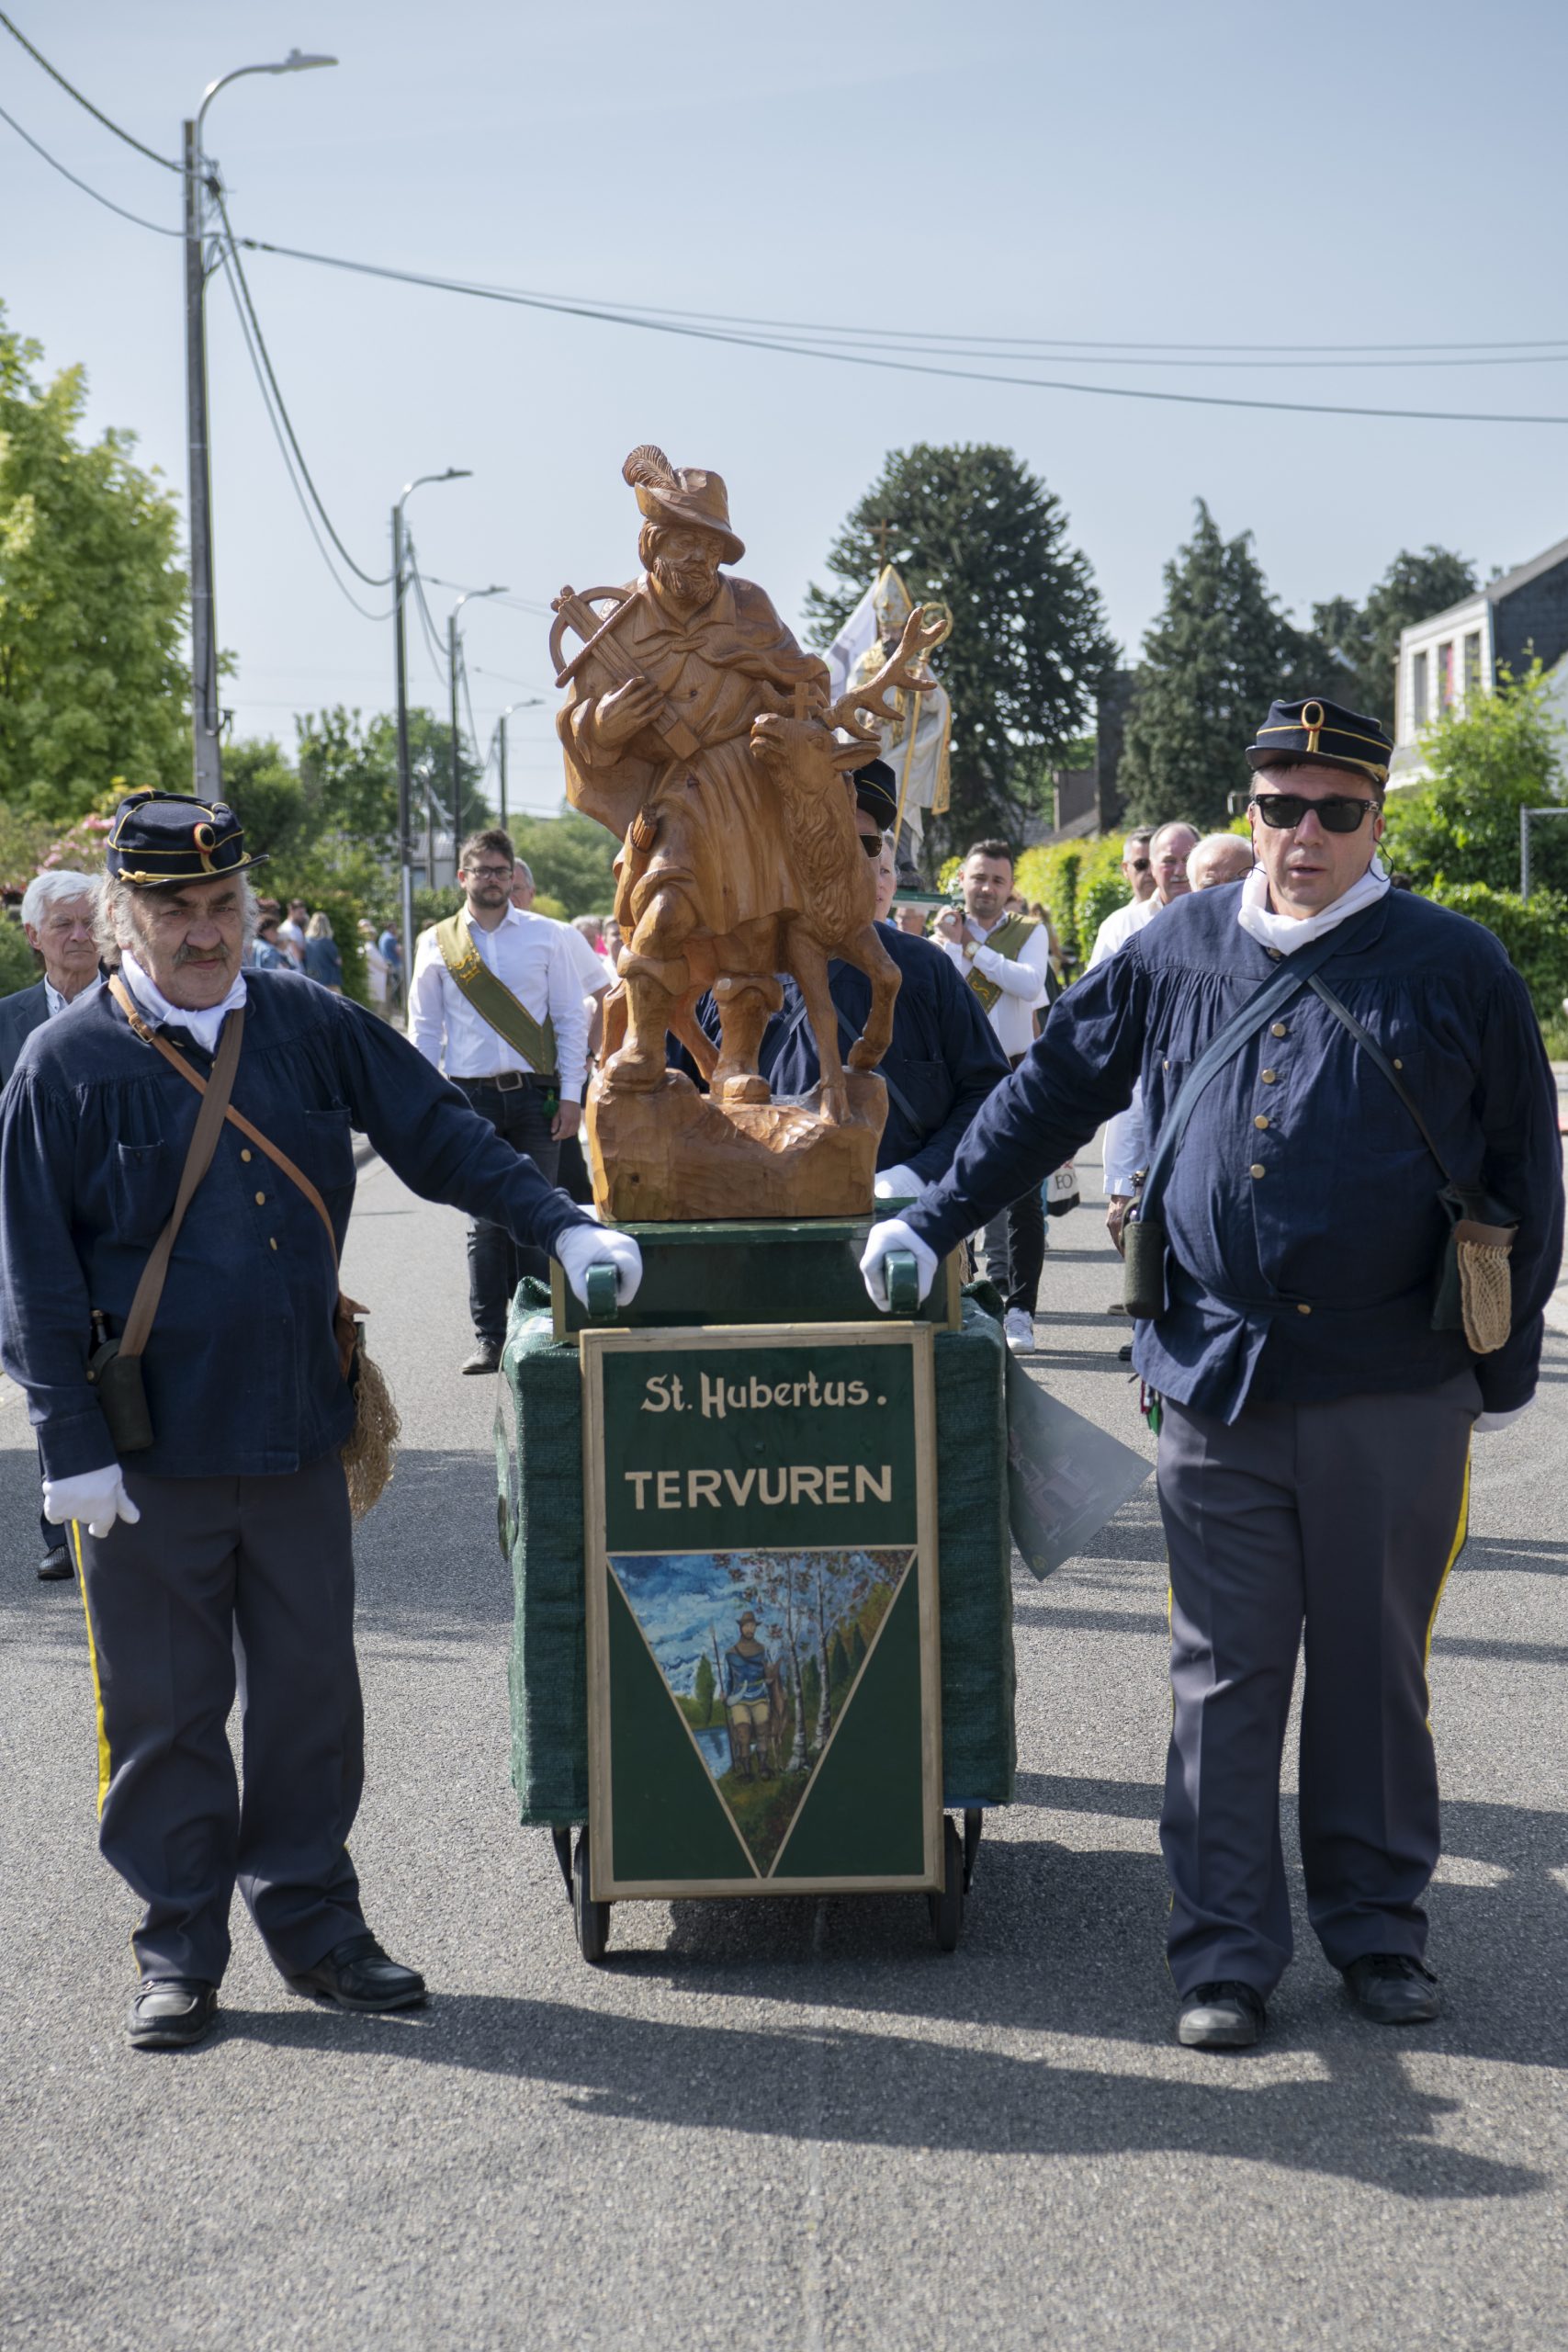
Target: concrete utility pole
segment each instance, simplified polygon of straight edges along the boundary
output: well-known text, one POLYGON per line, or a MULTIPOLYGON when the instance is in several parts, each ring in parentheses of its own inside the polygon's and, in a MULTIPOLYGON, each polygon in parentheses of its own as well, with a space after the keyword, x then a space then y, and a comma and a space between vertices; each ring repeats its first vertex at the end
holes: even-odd
MULTIPOLYGON (((402 514, 412 493, 423 483, 471 478, 471 469, 448 468, 443 473, 415 478, 406 484, 392 509, 392 575, 395 679, 397 719, 400 896, 400 926, 404 966, 403 978, 405 995, 412 978, 413 924, 412 805, 412 775, 408 717, 405 603, 407 585, 407 547, 402 514)), ((427 888, 433 883, 433 875, 427 870, 427 888)))
POLYGON ((463 605, 470 600, 509 594, 505 585, 492 584, 484 590, 466 592, 460 595, 449 616, 447 653, 449 673, 451 812, 454 883, 456 879, 458 838, 461 829, 461 787, 458 702, 459 649, 457 620, 463 605))
POLYGON ((202 135, 206 112, 219 92, 235 80, 254 74, 277 74, 335 65, 335 58, 294 51, 283 62, 242 67, 213 81, 205 90, 197 117, 183 123, 184 246, 193 749, 194 792, 204 800, 215 801, 221 794, 220 714, 219 703, 205 316, 207 183, 214 168, 203 162, 202 135))
POLYGON ((507 707, 499 716, 492 739, 497 743, 498 758, 500 823, 502 830, 508 830, 508 722, 514 710, 541 707, 542 697, 527 697, 507 707))
POLYGON ((221 793, 210 493, 205 319, 204 201, 197 120, 191 118, 183 123, 186 333, 193 754, 193 791, 206 802, 216 801, 221 793))

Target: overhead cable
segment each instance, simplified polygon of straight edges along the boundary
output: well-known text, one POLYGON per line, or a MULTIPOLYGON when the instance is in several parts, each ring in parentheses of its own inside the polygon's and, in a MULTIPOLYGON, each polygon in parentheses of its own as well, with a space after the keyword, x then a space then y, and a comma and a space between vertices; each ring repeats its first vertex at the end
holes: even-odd
POLYGON ((929 360, 802 343, 779 335, 729 330, 639 315, 592 303, 525 293, 249 239, 240 241, 252 249, 350 273, 563 316, 571 316, 720 345, 834 361, 878 370, 1079 395, 1258 412, 1342 415, 1393 420, 1566 425, 1568 413, 1461 412, 1261 398, 1257 396, 1175 391, 1143 386, 1108 385, 939 365, 929 360))
POLYGON ((158 153, 123 129, 80 92, 27 38, 8 16, 0 10, 0 23, 35 61, 69 96, 118 138, 152 162, 183 176, 183 164, 158 153))
POLYGON ((375 613, 361 604, 339 575, 294 470, 289 445, 272 403, 267 375, 251 339, 250 324, 235 280, 231 255, 220 247, 224 271, 235 305, 243 340, 265 412, 284 461, 285 469, 309 528, 334 585, 357 613, 375 623, 392 617, 391 606, 384 613, 375 613))
POLYGON ((10 115, 0 107, 0 118, 36 153, 57 172, 96 202, 135 225, 164 236, 182 237, 182 230, 152 221, 128 209, 104 195, 61 163, 10 115))
POLYGON ((373 588, 391 585, 391 572, 378 575, 368 572, 355 561, 333 523, 311 476, 281 392, 244 272, 234 246, 233 234, 220 187, 213 183, 213 194, 231 254, 234 278, 279 416, 307 490, 324 527, 345 565, 361 582, 373 588))

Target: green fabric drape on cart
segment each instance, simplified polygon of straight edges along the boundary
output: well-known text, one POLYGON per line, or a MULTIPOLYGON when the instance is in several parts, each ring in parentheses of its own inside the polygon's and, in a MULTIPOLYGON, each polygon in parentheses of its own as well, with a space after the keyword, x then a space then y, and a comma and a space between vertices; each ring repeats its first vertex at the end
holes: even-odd
MULTIPOLYGON (((588 1808, 581 1376, 577 1341, 556 1342, 542 1290, 525 1282, 514 1304, 503 1363, 512 1427, 503 1404, 497 1444, 502 1544, 514 1576, 515 1612, 510 1667, 513 1783, 525 1826, 563 1827, 585 1821, 588 1808)), ((936 1335, 935 1363, 944 1804, 954 1805, 1007 1804, 1014 1794, 1014 1672, 1004 1396, 1005 1349, 999 1324, 966 1299, 962 1329, 936 1335)))

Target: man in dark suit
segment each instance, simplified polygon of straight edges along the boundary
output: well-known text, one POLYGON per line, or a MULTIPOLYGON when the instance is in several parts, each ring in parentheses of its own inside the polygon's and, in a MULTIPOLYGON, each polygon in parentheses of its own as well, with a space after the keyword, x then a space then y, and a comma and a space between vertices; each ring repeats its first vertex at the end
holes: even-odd
MULTIPOLYGON (((25 892, 20 913, 28 940, 43 963, 43 975, 36 983, 0 1001, 0 1086, 7 1082, 28 1036, 73 1000, 102 985, 94 928, 98 887, 90 876, 61 868, 37 876, 25 892)), ((37 1572, 43 1581, 67 1580, 73 1573, 68 1547, 57 1539, 57 1530, 40 1518, 45 1550, 37 1572)))

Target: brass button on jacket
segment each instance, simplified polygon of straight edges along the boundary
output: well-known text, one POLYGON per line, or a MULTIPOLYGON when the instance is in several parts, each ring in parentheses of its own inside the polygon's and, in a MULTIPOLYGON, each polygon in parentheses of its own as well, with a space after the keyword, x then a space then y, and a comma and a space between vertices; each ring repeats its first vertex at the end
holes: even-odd
POLYGON ((1288 1036, 1289 1031, 1285 1023, 1277 1022, 1271 1025, 1270 1035, 1279 1040, 1288 1036))
POLYGON ((1249 1171, 1250 1175, 1255 1181, 1263 1178, 1267 1171, 1265 1166, 1260 1163, 1252 1163, 1249 1171))
POLYGON ((1277 1072, 1270 1069, 1265 1069, 1260 1073, 1261 1083, 1271 1085, 1277 1082, 1277 1072))
POLYGON ((266 1198, 265 1193, 257 1192, 254 1196, 256 1205, 265 1205, 266 1198))
POLYGON ((1313 1310, 1310 1304, 1303 1302, 1298 1304, 1298 1313, 1303 1316, 1310 1316, 1313 1310))
POLYGON ((1254 1121, 1255 1127, 1259 1130, 1267 1130, 1270 1125, 1270 1121, 1267 1114, 1256 1114, 1254 1121))

